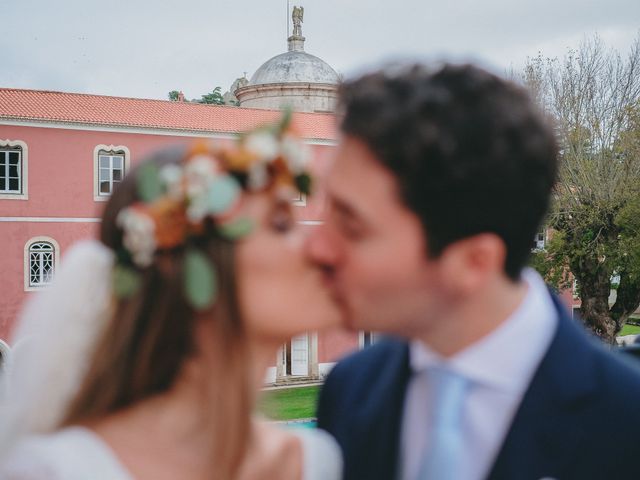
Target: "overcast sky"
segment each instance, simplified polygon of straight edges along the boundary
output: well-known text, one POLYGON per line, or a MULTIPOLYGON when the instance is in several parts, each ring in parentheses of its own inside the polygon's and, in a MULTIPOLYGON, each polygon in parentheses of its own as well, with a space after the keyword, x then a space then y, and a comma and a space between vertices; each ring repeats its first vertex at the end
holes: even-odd
MULTIPOLYGON (((170 90, 181 89, 188 98, 197 98, 219 85, 225 92, 234 80, 245 72, 249 78, 264 61, 286 50, 287 0, 102 0, 0 0, 0 86, 164 99, 170 90)), ((305 7, 303 33, 306 38, 306 51, 322 58, 340 73, 350 76, 365 68, 400 59, 445 59, 477 61, 501 74, 511 67, 519 69, 527 58, 540 52, 548 56, 562 56, 568 48, 577 46, 584 37, 599 34, 610 47, 626 52, 640 30, 640 0, 394 0, 291 0, 291 4, 305 7)))

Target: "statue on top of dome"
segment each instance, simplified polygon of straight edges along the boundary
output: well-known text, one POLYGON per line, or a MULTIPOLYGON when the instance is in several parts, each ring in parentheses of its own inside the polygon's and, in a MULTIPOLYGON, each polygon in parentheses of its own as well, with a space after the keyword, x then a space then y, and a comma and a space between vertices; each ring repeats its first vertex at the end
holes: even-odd
POLYGON ((293 36, 302 37, 302 31, 301 24, 303 21, 304 7, 293 6, 292 18, 294 27, 293 32, 293 36))

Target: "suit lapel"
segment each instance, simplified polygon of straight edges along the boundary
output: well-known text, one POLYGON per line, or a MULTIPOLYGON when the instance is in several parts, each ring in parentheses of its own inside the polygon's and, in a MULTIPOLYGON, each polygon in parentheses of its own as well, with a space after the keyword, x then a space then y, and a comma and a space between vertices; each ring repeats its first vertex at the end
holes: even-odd
POLYGON ((492 480, 519 478, 560 478, 579 452, 579 445, 588 438, 588 433, 580 427, 581 419, 589 399, 596 390, 597 384, 593 367, 595 362, 589 341, 568 316, 554 295, 554 301, 559 317, 556 333, 548 350, 537 370, 518 410, 491 472, 488 478, 492 480))
POLYGON ((354 438, 358 446, 356 454, 360 457, 360 461, 352 463, 358 467, 359 472, 355 472, 347 478, 374 480, 387 480, 395 477, 397 467, 400 439, 400 433, 405 394, 410 372, 408 361, 408 347, 406 343, 402 342, 392 356, 388 357, 378 376, 374 381, 367 400, 358 412, 354 412, 354 434, 360 438, 354 438))

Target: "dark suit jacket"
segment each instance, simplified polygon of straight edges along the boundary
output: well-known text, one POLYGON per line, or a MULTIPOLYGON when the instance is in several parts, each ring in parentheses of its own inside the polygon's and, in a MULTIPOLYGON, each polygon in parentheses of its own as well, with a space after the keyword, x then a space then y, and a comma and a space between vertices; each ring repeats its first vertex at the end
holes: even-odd
MULTIPOLYGON (((558 300, 553 298, 560 317, 552 343, 537 370, 516 414, 488 478, 492 480, 535 480, 547 477, 562 480, 573 479, 577 480, 604 479, 611 480, 640 479, 640 467, 637 460, 640 450, 640 373, 633 360, 608 352, 582 331, 568 315, 558 300)), ((394 479, 398 469, 400 432, 405 391, 410 377, 407 342, 397 340, 384 340, 378 344, 355 354, 338 363, 329 376, 321 393, 318 410, 318 426, 332 433, 342 447, 345 458, 345 480, 373 480, 394 479)))

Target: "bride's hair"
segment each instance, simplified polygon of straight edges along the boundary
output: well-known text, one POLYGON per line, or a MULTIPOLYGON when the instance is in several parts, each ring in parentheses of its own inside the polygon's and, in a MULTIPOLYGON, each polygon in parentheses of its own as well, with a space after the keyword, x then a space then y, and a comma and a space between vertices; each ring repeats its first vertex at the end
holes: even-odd
MULTIPOLYGON (((217 300, 209 310, 196 312, 185 297, 183 280, 184 248, 180 247, 157 252, 148 268, 137 268, 141 283, 136 293, 127 298, 114 298, 113 312, 90 360, 82 386, 69 407, 63 425, 87 422, 104 417, 171 388, 178 377, 185 360, 196 353, 194 339, 196 321, 211 321, 218 361, 210 367, 210 380, 219 386, 209 392, 218 396, 205 412, 215 426, 213 460, 217 466, 216 478, 232 478, 242 459, 248 442, 250 410, 252 405, 249 383, 249 354, 238 302, 234 272, 234 243, 220 235, 211 225, 205 224, 205 232, 195 246, 208 257, 216 268, 218 287, 217 300)), ((100 230, 100 241, 117 254, 123 249, 123 230, 117 223, 118 213, 140 200, 136 189, 140 168, 147 162, 154 162, 159 167, 179 163, 184 156, 182 148, 158 152, 132 171, 117 188, 106 206, 100 230)))

